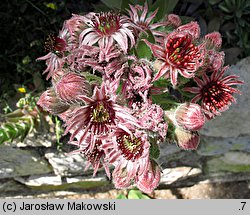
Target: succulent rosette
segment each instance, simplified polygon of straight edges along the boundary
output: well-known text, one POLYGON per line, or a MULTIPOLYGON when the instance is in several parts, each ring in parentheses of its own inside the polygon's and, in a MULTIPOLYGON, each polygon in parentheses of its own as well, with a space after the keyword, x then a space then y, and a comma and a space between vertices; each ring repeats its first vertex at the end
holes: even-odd
POLYGON ((64 122, 65 134, 70 136, 69 142, 78 148, 71 153, 79 153, 88 160, 85 169, 92 165, 95 175, 100 168, 104 168, 107 175, 113 182, 116 188, 121 189, 136 185, 142 192, 151 193, 159 185, 161 176, 161 168, 158 162, 161 144, 176 143, 179 148, 186 150, 196 150, 199 146, 201 137, 199 133, 208 120, 216 117, 229 108, 232 103, 236 101, 235 95, 240 93, 236 86, 243 83, 238 76, 233 74, 227 75, 227 69, 224 65, 224 52, 220 51, 222 43, 221 35, 217 32, 213 32, 201 37, 199 24, 194 21, 188 23, 183 21, 178 15, 168 14, 163 18, 159 19, 157 15, 158 10, 145 3, 144 5, 129 5, 124 15, 113 11, 96 13, 92 12, 85 15, 73 14, 71 18, 65 21, 62 29, 57 36, 49 36, 45 43, 45 48, 48 54, 37 59, 45 60, 47 67, 44 72, 51 81, 52 86, 41 94, 38 104, 45 110, 58 117, 64 122))

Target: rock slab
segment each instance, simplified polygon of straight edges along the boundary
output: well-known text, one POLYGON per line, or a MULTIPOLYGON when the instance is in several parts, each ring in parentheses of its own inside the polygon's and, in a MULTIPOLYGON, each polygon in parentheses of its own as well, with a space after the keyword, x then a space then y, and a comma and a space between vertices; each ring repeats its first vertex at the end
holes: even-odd
POLYGON ((34 175, 39 174, 43 174, 52 172, 52 168, 51 167, 45 159, 39 156, 39 155, 36 151, 32 150, 22 150, 18 148, 15 148, 9 145, 1 145, 0 148, 0 178, 8 178, 20 176, 34 175))

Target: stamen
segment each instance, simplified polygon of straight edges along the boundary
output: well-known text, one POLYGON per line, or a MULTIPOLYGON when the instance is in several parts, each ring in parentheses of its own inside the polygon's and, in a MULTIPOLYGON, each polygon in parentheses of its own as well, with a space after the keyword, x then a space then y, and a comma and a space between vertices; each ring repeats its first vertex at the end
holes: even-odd
POLYGON ((206 107, 213 112, 217 110, 220 110, 226 107, 232 100, 232 95, 229 93, 230 91, 226 85, 219 82, 211 82, 204 86, 202 90, 203 100, 205 104, 206 107))
POLYGON ((171 63, 175 64, 176 66, 180 68, 192 69, 195 67, 189 64, 195 63, 193 61, 201 56, 200 52, 199 54, 199 49, 192 43, 191 42, 191 38, 190 40, 189 36, 181 36, 183 37, 173 38, 169 39, 169 40, 166 46, 167 46, 166 52, 167 52, 169 57, 167 58, 169 59, 171 63))
POLYGON ((65 40, 62 39, 51 34, 47 37, 47 38, 45 42, 45 43, 44 47, 46 51, 51 52, 52 52, 60 57, 62 57, 63 53, 63 50, 64 52, 66 48, 66 44, 65 40))
POLYGON ((92 121, 95 122, 108 122, 109 120, 109 115, 108 110, 104 107, 103 103, 100 103, 100 105, 99 103, 93 111, 92 114, 92 121))
POLYGON ((132 137, 128 134, 124 134, 120 136, 119 136, 117 140, 119 149, 121 150, 124 157, 128 160, 134 161, 142 155, 143 149, 142 145, 143 143, 141 139, 142 138, 132 137))
POLYGON ((98 32, 103 35, 110 35, 119 30, 120 26, 121 28, 120 21, 120 16, 109 12, 110 13, 103 13, 99 14, 98 18, 94 20, 93 21, 94 26, 97 31, 98 32))

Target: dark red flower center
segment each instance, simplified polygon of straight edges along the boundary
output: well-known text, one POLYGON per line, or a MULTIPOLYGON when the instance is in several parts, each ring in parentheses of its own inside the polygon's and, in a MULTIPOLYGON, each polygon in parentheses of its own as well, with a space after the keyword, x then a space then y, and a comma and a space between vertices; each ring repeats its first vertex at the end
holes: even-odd
POLYGON ((199 51, 199 48, 192 43, 190 36, 186 35, 187 36, 181 36, 169 39, 166 45, 166 47, 167 59, 178 68, 183 68, 188 70, 192 70, 195 68, 197 61, 200 57, 201 55, 199 51))
POLYGON ((120 19, 119 15, 114 14, 109 12, 110 13, 103 13, 99 14, 98 19, 93 20, 94 26, 98 33, 99 33, 102 35, 110 35, 119 30, 121 26, 120 23, 120 19))
POLYGON ((109 117, 109 113, 107 109, 108 108, 105 108, 103 103, 98 103, 96 107, 93 109, 92 114, 92 121, 95 122, 100 123, 104 122, 108 122, 110 115, 109 117))
POLYGON ((101 149, 100 148, 101 144, 102 144, 101 140, 97 140, 96 139, 94 148, 91 152, 89 151, 84 152, 88 159, 91 163, 96 164, 105 154, 103 150, 101 149))
POLYGON ((143 150, 143 143, 141 139, 133 136, 132 138, 129 134, 125 133, 127 134, 120 135, 117 139, 118 144, 118 148, 122 151, 123 156, 128 160, 134 161, 139 158, 141 157, 143 150))
POLYGON ((90 121, 91 124, 89 129, 96 134, 104 134, 108 132, 109 132, 108 124, 109 125, 113 123, 114 123, 115 113, 115 112, 112 107, 112 106, 113 105, 108 102, 95 102, 90 108, 90 113, 88 121, 90 121))
POLYGON ((233 99, 231 92, 230 94, 231 91, 228 86, 218 81, 216 82, 211 82, 206 85, 202 88, 202 96, 205 107, 209 110, 213 112, 215 112, 218 110, 223 110, 233 99))
POLYGON ((52 36, 54 35, 49 35, 45 42, 45 50, 50 52, 59 53, 63 51, 65 51, 66 47, 66 41, 58 37, 52 36))

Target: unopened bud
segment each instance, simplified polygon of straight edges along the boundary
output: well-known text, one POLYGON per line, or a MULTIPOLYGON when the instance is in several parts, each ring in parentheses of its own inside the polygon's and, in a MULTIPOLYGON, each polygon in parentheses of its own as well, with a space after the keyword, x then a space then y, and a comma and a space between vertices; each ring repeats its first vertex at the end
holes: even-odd
POLYGON ((45 110, 51 113, 56 115, 65 112, 69 107, 69 105, 62 103, 58 97, 56 95, 55 91, 51 88, 47 90, 40 96, 40 97, 37 103, 40 106, 45 110))
POLYGON ((81 95, 88 95, 89 92, 87 88, 87 84, 84 77, 74 73, 66 73, 61 79, 55 86, 55 89, 58 96, 62 101, 69 103, 75 102, 76 101, 78 96, 81 95))
POLYGON ((202 128, 205 122, 205 116, 200 105, 192 103, 183 103, 177 108, 174 114, 175 121, 177 125, 178 126, 186 130, 193 131, 194 131, 198 130, 202 128))
POLYGON ((199 132, 194 131, 190 131, 184 130, 180 128, 176 128, 175 131, 175 135, 177 143, 177 145, 181 148, 185 150, 196 150, 200 142, 200 137, 198 133, 199 132))

